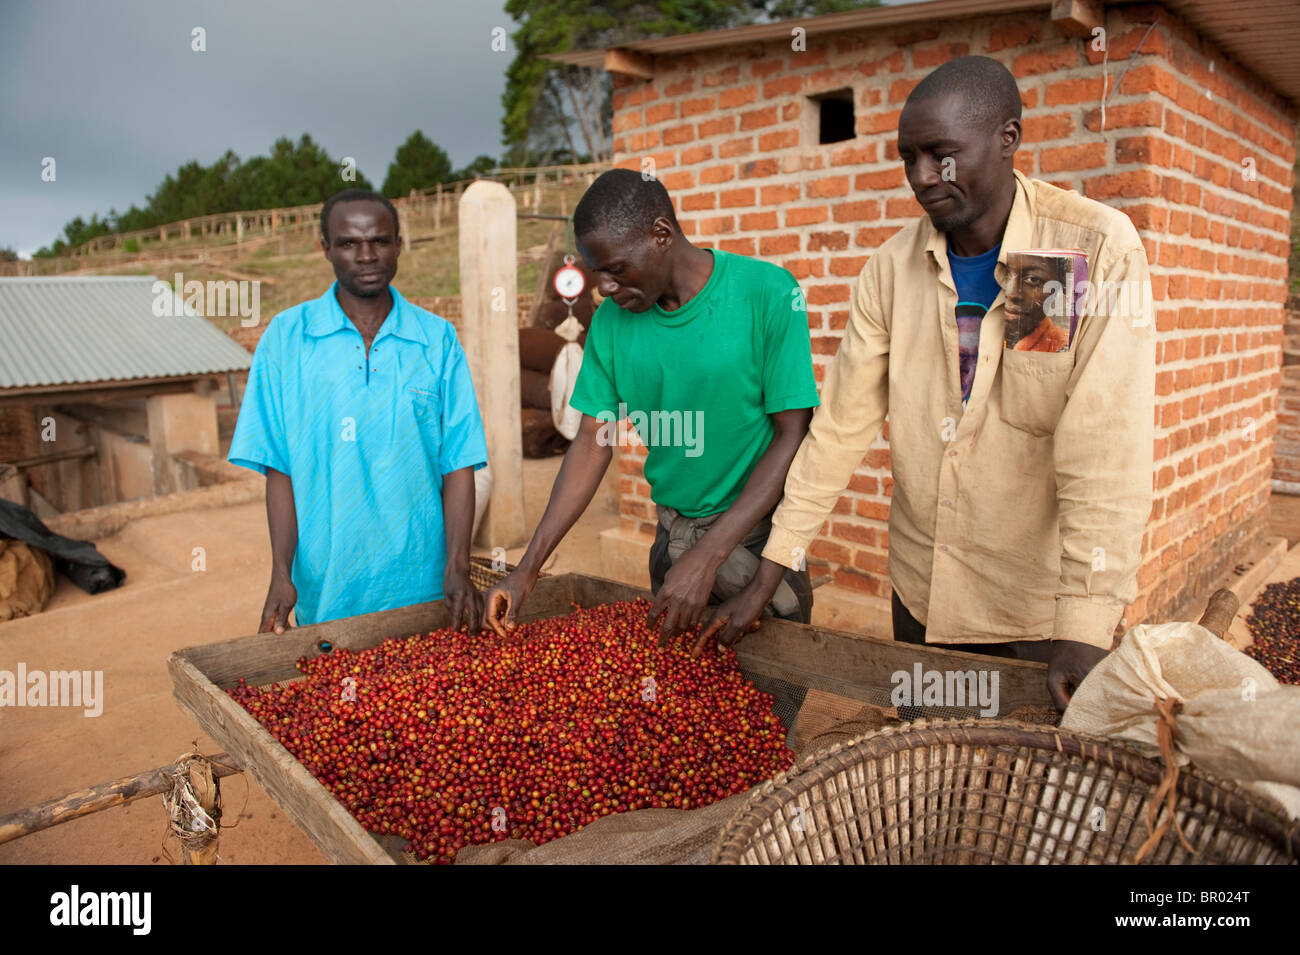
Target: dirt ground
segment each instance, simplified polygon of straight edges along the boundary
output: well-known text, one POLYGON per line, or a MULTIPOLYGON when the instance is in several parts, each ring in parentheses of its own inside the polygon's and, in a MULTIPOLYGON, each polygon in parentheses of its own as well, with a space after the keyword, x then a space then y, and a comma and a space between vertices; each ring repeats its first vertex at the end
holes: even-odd
MULTIPOLYGON (((124 587, 91 597, 60 576, 57 592, 43 614, 0 624, 0 668, 14 672, 21 661, 31 670, 103 670, 103 714, 87 718, 79 708, 0 708, 0 816, 80 789, 165 765, 189 750, 195 740, 204 753, 220 749, 173 700, 165 661, 174 650, 255 632, 270 571, 269 541, 262 501, 219 509, 190 511, 138 520, 96 546, 129 574, 124 587), (207 569, 194 570, 196 547, 202 547, 207 569)), ((108 809, 0 846, 0 864, 29 863, 112 864, 166 864, 163 848, 166 821, 160 797, 108 809)), ((323 864, 324 858, 251 778, 242 775, 223 781, 226 820, 239 823, 222 834, 220 852, 223 863, 323 864)), ((548 571, 600 573, 598 532, 619 522, 599 497, 556 553, 548 571)), ((561 458, 525 462, 525 503, 530 528, 539 521, 561 458)), ((523 550, 519 547, 506 555, 513 561, 523 550)))

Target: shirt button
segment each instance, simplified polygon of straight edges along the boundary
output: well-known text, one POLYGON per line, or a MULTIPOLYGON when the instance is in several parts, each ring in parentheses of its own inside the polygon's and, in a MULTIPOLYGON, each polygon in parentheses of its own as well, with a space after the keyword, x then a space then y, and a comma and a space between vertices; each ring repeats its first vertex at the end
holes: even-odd
POLYGON ((948 453, 949 457, 955 458, 957 455, 957 451, 955 450, 950 450, 948 453))
POLYGON ((944 499, 941 504, 946 507, 952 507, 952 501, 948 499, 944 499))
POLYGON ((948 552, 948 546, 946 545, 940 545, 940 550, 945 553, 948 552))

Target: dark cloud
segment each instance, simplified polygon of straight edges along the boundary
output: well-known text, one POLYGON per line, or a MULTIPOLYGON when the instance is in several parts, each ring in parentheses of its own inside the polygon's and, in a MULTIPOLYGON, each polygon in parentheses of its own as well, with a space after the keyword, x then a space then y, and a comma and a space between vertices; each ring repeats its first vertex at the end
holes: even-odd
POLYGON ((491 29, 514 30, 501 1, 399 0, 225 0, 221 2, 2 0, 0 12, 0 246, 11 245, 25 254, 54 240, 68 219, 141 203, 163 176, 191 158, 209 164, 230 147, 243 158, 266 153, 275 138, 308 133, 334 156, 354 156, 360 169, 378 186, 399 143, 419 127, 461 166, 480 153, 500 155, 500 99, 512 50, 492 52, 491 29), (41 160, 48 155, 57 159, 57 182, 41 182, 41 160), (206 53, 193 52, 190 39, 195 26, 206 29, 206 53))

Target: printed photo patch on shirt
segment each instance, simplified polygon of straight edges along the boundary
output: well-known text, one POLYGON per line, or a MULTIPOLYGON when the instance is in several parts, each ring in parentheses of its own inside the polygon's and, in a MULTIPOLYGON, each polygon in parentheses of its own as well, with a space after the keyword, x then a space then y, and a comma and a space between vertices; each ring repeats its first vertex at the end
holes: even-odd
POLYGON ((969 399, 977 366, 981 324, 987 310, 985 306, 977 302, 959 301, 955 308, 955 317, 958 330, 959 368, 963 402, 969 399))
POLYGON ((1004 347, 1018 351, 1051 352, 1069 352, 1077 330, 1079 315, 1088 286, 1089 269, 1086 254, 1079 249, 1016 250, 1007 254, 1009 277, 1005 295, 1004 347))

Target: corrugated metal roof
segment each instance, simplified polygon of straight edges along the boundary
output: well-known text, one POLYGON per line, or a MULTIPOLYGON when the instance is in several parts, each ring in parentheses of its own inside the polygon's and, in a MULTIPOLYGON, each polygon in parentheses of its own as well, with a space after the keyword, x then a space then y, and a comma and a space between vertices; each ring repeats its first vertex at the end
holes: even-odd
MULTIPOLYGON (((1300 43, 1300 3, 1295 0, 1252 0, 1248 4, 1223 0, 1156 0, 1221 47, 1225 52, 1295 103, 1300 101, 1300 58, 1295 52, 1300 43)), ((922 22, 940 22, 960 17, 983 16, 1051 9, 1052 0, 933 0, 922 2, 856 9, 848 12, 629 42, 618 47, 642 54, 670 56, 742 44, 789 41, 791 26, 802 26, 808 37, 922 22)), ((542 55, 544 59, 583 67, 604 68, 606 50, 598 49, 542 55)), ((1151 0, 1106 0, 1106 6, 1127 6, 1151 0)))
POLYGON ((156 317, 153 310, 155 277, 0 277, 0 389, 122 381, 219 373, 249 369, 251 356, 225 334, 172 296, 172 317, 156 317))

